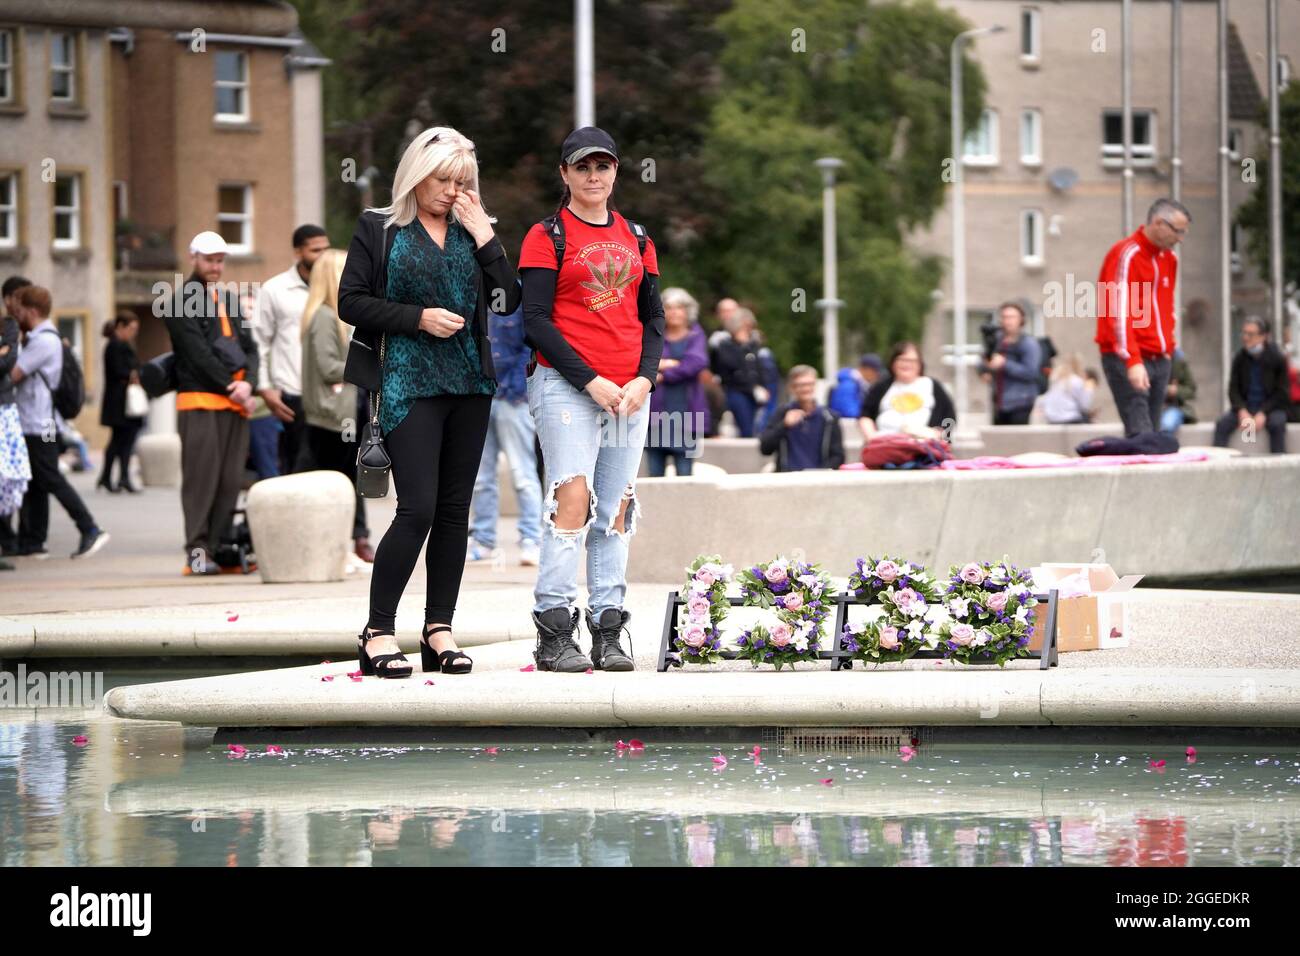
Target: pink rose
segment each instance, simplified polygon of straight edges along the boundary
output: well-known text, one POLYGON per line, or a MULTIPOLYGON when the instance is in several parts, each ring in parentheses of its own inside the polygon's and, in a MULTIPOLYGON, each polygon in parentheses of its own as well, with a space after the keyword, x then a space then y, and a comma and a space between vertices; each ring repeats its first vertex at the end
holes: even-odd
POLYGON ((767 581, 771 584, 779 584, 787 580, 787 572, 784 566, 778 565, 772 565, 766 570, 764 575, 767 581))
POLYGON ((975 629, 969 624, 961 623, 953 626, 950 631, 950 640, 959 646, 969 646, 975 638, 975 629))
POLYGON ((879 644, 882 650, 893 650, 899 647, 898 629, 891 625, 885 625, 880 630, 879 644))
POLYGON ((706 618, 710 610, 710 603, 707 599, 697 596, 690 599, 687 605, 691 618, 706 618))
POLYGON ((803 606, 803 599, 801 594, 797 593, 792 593, 784 598, 783 603, 786 610, 793 611, 799 611, 803 606))
POLYGON ((995 612, 1000 612, 1004 610, 1008 600, 1008 596, 1006 592, 993 592, 989 597, 986 603, 989 609, 995 612))
POLYGON ((905 588, 894 594, 894 603, 901 609, 906 609, 920 599, 919 593, 910 588, 905 588))
POLYGON ((897 577, 899 572, 899 568, 894 562, 887 560, 883 560, 875 566, 875 575, 881 579, 885 584, 892 583, 897 577))
POLYGON ((686 644, 693 648, 701 648, 705 642, 707 634, 703 626, 696 624, 688 627, 683 634, 683 639, 686 644))
POLYGON ((791 627, 784 622, 779 622, 770 629, 770 642, 774 647, 783 648, 787 646, 792 638, 793 634, 791 627))
POLYGON ((976 563, 970 563, 962 568, 959 575, 962 581, 973 584, 979 584, 983 583, 985 576, 983 571, 976 563))
POLYGON ((712 586, 716 580, 713 574, 705 568, 701 568, 695 575, 695 580, 700 582, 708 586, 712 586))

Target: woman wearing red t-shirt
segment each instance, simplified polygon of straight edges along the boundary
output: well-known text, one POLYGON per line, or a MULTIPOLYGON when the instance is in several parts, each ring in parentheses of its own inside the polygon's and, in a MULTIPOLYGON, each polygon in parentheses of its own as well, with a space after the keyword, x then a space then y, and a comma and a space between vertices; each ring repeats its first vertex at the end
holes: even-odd
POLYGON ((556 215, 533 226, 523 242, 520 261, 526 333, 537 354, 537 366, 528 379, 529 404, 544 456, 548 488, 543 512, 545 521, 533 615, 539 638, 535 658, 538 669, 569 672, 633 670, 633 660, 620 646, 620 636, 631 616, 623 609, 628 543, 637 519, 635 484, 649 423, 648 401, 663 350, 664 314, 658 290, 658 267, 653 243, 608 205, 619 164, 614 140, 602 130, 587 126, 571 133, 562 146, 560 172, 566 188, 556 215), (588 627, 593 636, 590 659, 577 646, 577 574, 583 540, 587 545, 588 627))

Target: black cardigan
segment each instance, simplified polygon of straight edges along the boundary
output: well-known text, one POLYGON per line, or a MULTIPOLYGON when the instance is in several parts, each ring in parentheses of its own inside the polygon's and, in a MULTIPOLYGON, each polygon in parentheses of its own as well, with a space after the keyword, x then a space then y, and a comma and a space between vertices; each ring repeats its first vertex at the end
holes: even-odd
POLYGON ((1263 353, 1256 360, 1244 348, 1239 349, 1230 367, 1229 390, 1229 403, 1232 410, 1246 409, 1253 414, 1260 411, 1267 413, 1280 409, 1290 411, 1290 384, 1286 357, 1271 341, 1265 345, 1263 353), (1247 397, 1251 367, 1254 362, 1259 363, 1265 397, 1262 408, 1249 408, 1247 397))
MULTIPOLYGON (((387 278, 386 262, 398 229, 383 230, 383 215, 368 211, 360 215, 350 244, 338 294, 338 316, 356 329, 352 342, 378 353, 380 338, 384 333, 417 336, 423 306, 391 302, 386 299, 387 278)), ((496 378, 488 332, 487 312, 490 301, 500 289, 503 305, 498 314, 510 314, 519 308, 520 294, 517 275, 499 239, 495 236, 474 252, 478 267, 478 290, 473 329, 483 375, 496 378)), ((378 382, 355 380, 355 374, 348 381, 363 388, 376 390, 378 382)))
MULTIPOLYGON (((951 398, 940 382, 932 377, 935 403, 928 423, 929 427, 943 428, 945 421, 955 422, 956 418, 955 408, 951 398)), ((893 381, 891 376, 885 375, 869 389, 864 397, 860 417, 869 418, 874 422, 879 415, 881 402, 893 381)))
POLYGON ((135 349, 128 343, 114 336, 105 346, 103 360, 104 392, 101 407, 100 424, 109 427, 118 427, 143 421, 138 418, 128 418, 126 414, 126 395, 131 373, 139 368, 140 363, 135 349))

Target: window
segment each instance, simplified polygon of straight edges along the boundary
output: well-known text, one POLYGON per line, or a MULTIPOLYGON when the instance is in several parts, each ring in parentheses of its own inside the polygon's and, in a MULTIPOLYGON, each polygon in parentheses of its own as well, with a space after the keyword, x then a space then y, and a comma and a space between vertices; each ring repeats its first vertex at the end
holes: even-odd
POLYGON ((1035 109, 1026 109, 1021 112, 1020 151, 1021 155, 1020 160, 1023 165, 1040 165, 1042 161, 1042 122, 1040 110, 1035 109))
POLYGON ((1240 226, 1235 223, 1231 225, 1230 236, 1230 265, 1232 273, 1241 273, 1243 269, 1243 258, 1241 252, 1244 242, 1240 226))
MULTIPOLYGON (((1132 114, 1132 159, 1135 165, 1152 165, 1155 158, 1155 118, 1154 111, 1133 109, 1132 114)), ((1103 162, 1107 165, 1121 165, 1123 157, 1123 133, 1122 110, 1106 110, 1103 114, 1103 143, 1102 150, 1103 162)))
POLYGON ((81 178, 79 174, 60 175, 54 186, 53 221, 53 248, 58 249, 76 249, 81 247, 81 178))
POLYGON ((1043 213, 1039 210, 1023 210, 1021 214, 1021 263, 1027 267, 1034 267, 1043 265, 1043 213))
POLYGON ((245 122, 249 119, 248 106, 248 95, 247 54, 239 51, 216 51, 215 56, 215 95, 216 99, 215 118, 220 121, 245 122))
POLYGON ((85 370, 84 343, 85 339, 84 328, 89 319, 88 313, 82 312, 71 312, 67 313, 55 313, 55 324, 61 338, 66 340, 81 366, 85 370))
POLYGON ((968 165, 995 165, 998 160, 998 116, 995 110, 985 109, 977 126, 968 132, 965 143, 964 163, 968 165))
POLYGON ((1236 127, 1228 129, 1228 146, 1230 158, 1234 161, 1240 159, 1243 142, 1243 134, 1241 129, 1236 127))
POLYGON ((76 101, 77 78, 76 73, 77 66, 76 59, 77 46, 75 34, 63 32, 52 32, 51 37, 50 68, 51 74, 51 100, 61 103, 72 103, 76 101))
POLYGON ((231 254, 246 254, 252 251, 252 210, 251 187, 244 185, 223 185, 219 187, 218 232, 226 240, 231 254))
POLYGON ((1277 61, 1278 83, 1279 93, 1285 90, 1289 84, 1291 73, 1291 65, 1288 57, 1279 54, 1277 61))
POLYGON ((1037 64, 1040 59, 1040 13, 1038 9, 1033 7, 1022 7, 1020 18, 1020 52, 1022 64, 1037 64))
POLYGON ((15 98, 15 59, 16 39, 13 30, 0 30, 0 103, 12 103, 15 98))
POLYGON ((0 172, 0 248, 15 248, 18 243, 18 173, 14 171, 0 172))

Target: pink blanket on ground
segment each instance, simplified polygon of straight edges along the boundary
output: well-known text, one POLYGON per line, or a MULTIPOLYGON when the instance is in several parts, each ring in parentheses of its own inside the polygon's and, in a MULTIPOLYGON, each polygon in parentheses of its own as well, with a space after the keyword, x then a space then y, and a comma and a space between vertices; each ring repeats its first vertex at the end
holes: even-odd
POLYGON ((1119 465, 1187 463, 1209 460, 1209 453, 1188 451, 1162 455, 1127 455, 1079 457, 1054 460, 1031 460, 1023 461, 1007 457, 987 456, 970 459, 957 459, 942 462, 939 467, 948 470, 991 470, 1033 468, 1080 468, 1119 465))

